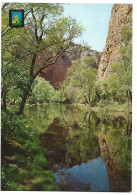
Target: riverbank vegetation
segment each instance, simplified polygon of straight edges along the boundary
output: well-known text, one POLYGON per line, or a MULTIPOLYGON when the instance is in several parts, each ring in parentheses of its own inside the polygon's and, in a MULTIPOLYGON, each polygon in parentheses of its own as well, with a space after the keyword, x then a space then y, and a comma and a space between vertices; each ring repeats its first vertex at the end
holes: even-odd
POLYGON ((108 78, 104 79, 98 80, 98 72, 94 65, 94 59, 89 56, 85 56, 80 59, 74 60, 71 66, 68 71, 67 76, 60 89, 56 90, 52 87, 50 83, 41 78, 37 79, 38 83, 36 84, 32 93, 32 99, 34 96, 34 103, 41 102, 50 102, 63 103, 66 101, 73 104, 82 104, 87 105, 91 107, 95 110, 99 109, 114 110, 123 111, 127 111, 131 112, 132 108, 132 19, 130 14, 129 19, 130 21, 128 25, 123 28, 122 32, 123 46, 120 50, 119 57, 118 61, 112 66, 108 70, 109 74, 108 78))
MULTIPOLYGON (((132 102, 132 18, 130 14, 129 19, 129 23, 123 28, 122 32, 123 46, 120 50, 120 56, 114 65, 109 68, 109 78, 98 80, 98 71, 94 66, 94 59, 89 56, 85 56, 80 59, 73 60, 72 65, 68 71, 66 79, 59 90, 55 90, 49 82, 38 76, 41 71, 49 66, 56 61, 58 57, 70 47, 72 49, 72 41, 75 37, 80 35, 82 27, 78 26, 74 20, 72 19, 63 18, 61 22, 60 16, 63 11, 61 5, 51 5, 47 8, 40 4, 40 8, 33 4, 29 4, 29 10, 33 17, 30 26, 34 28, 34 37, 31 37, 30 29, 27 26, 22 29, 7 29, 7 31, 3 30, 2 42, 3 40, 2 49, 2 108, 6 110, 7 105, 15 105, 18 109, 18 114, 22 113, 26 103, 30 104, 55 102, 62 103, 66 102, 78 104, 86 104, 92 107, 105 107, 109 109, 117 108, 120 109, 120 107, 124 110, 131 110, 132 102), (48 9, 49 13, 52 17, 58 16, 54 22, 59 25, 55 32, 55 27, 51 22, 51 26, 46 33, 47 39, 44 38, 44 33, 45 29, 42 25, 41 29, 37 24, 37 29, 33 26, 35 23, 41 24, 43 17, 40 21, 35 17, 34 13, 36 14, 40 14, 41 10, 48 9), (46 61, 45 57, 41 57, 40 50, 51 54, 48 56, 51 61, 47 64, 43 64, 42 61, 46 61), (70 32, 61 29, 62 23, 74 29, 70 32), (36 59, 38 55, 41 61, 42 67, 38 66, 39 61, 36 59), (53 39, 57 32, 59 34, 58 40, 53 39), (32 41, 33 44, 29 43, 28 40, 32 41), (36 13, 32 10, 37 9, 36 13), (52 53, 48 51, 53 49, 52 53), (65 50, 60 48, 65 47, 65 50), (38 37, 38 32, 40 33, 38 37)), ((3 14, 3 29, 6 25, 7 19, 6 20, 7 11, 4 7, 3 14)), ((14 9, 15 4, 12 5, 14 9)))
MULTIPOLYGON (((126 112, 111 112, 113 111, 105 112, 96 112, 86 109, 84 105, 82 106, 69 104, 47 104, 31 107, 25 107, 25 113, 28 123, 34 130, 39 132, 39 137, 41 141, 43 147, 47 149, 50 154, 48 160, 50 167, 54 168, 54 169, 57 174, 57 170, 62 171, 63 179, 65 176, 64 167, 69 168, 73 168, 88 162, 92 159, 97 159, 101 155, 106 163, 108 175, 110 180, 111 186, 114 186, 114 182, 116 184, 113 190, 120 189, 124 191, 130 191, 131 179, 130 175, 131 173, 131 153, 132 119, 131 121, 132 115, 126 112), (104 153, 102 152, 104 148, 101 141, 103 139, 105 139, 108 150, 104 150, 104 153), (100 149, 102 153, 100 155, 100 149)), ((63 180, 61 177, 60 183, 64 184, 63 180)), ((69 183, 69 179, 66 181, 69 183)), ((99 168, 101 166, 99 163, 99 168)))
POLYGON ((49 66, 54 64, 64 52, 74 47, 73 40, 81 35, 83 28, 77 24, 76 20, 70 17, 65 17, 62 15, 63 11, 63 7, 61 4, 25 3, 27 4, 17 3, 4 3, 2 6, 2 67, 1 71, 2 75, 2 83, 1 87, 2 91, 1 95, 2 105, 2 182, 2 190, 59 190, 58 186, 55 181, 55 177, 51 170, 48 170, 48 163, 46 159, 46 151, 41 147, 37 133, 26 124, 23 114, 24 107, 27 101, 29 103, 33 102, 34 96, 36 101, 42 102, 44 97, 44 101, 51 101, 51 97, 54 93, 58 94, 46 81, 46 89, 43 89, 43 93, 39 93, 38 88, 43 86, 43 82, 39 77, 39 84, 36 84, 35 80, 40 73, 49 66), (9 9, 24 9, 25 26, 22 28, 10 28, 8 24, 9 22, 9 9), (31 95, 33 90, 33 96, 28 100, 31 95), (38 66, 39 61, 41 65, 38 66), (10 105, 14 105, 11 108, 10 105), (35 84, 35 89, 33 89, 35 84))
POLYGON ((129 17, 129 23, 123 28, 122 33, 123 47, 121 47, 119 55, 119 59, 108 70, 109 74, 108 78, 104 79, 98 80, 98 72, 92 68, 93 63, 93 59, 87 56, 85 59, 75 60, 72 65, 69 72, 70 76, 68 76, 63 86, 66 85, 66 90, 69 95, 73 103, 82 103, 90 105, 92 107, 118 110, 131 111, 132 107, 132 14, 129 17))
POLYGON ((20 116, 20 117, 14 114, 2 112, 2 129, 1 133, 2 145, 2 171, 1 169, 2 177, 2 190, 11 191, 9 190, 16 191, 29 190, 34 191, 38 190, 39 191, 48 191, 59 190, 59 188, 55 181, 54 173, 50 170, 48 170, 48 163, 46 159, 47 151, 42 147, 38 138, 38 133, 31 128, 31 127, 27 125, 25 118, 20 116))
POLYGON ((132 99, 132 24, 131 22, 122 30, 123 46, 120 51, 120 57, 117 63, 110 68, 110 77, 104 80, 98 81, 98 70, 94 66, 94 59, 88 56, 73 61, 71 66, 68 71, 66 79, 62 84, 60 90, 55 90, 49 82, 39 76, 43 70, 57 62, 58 58, 67 51, 72 52, 82 45, 74 45, 74 40, 81 35, 83 29, 82 25, 78 25, 75 19, 62 16, 63 8, 62 4, 28 4, 6 3, 2 5, 2 66, 1 70, 2 78, 1 91, 2 119, 2 129, 1 133, 2 141, 2 190, 46 190, 50 191, 60 189, 55 181, 55 176, 48 166, 46 149, 43 149, 38 138, 35 128, 30 127, 23 112, 26 105, 46 103, 63 103, 68 102, 71 104, 80 104, 88 106, 88 108, 106 108, 110 109, 117 108, 131 111, 132 99), (22 28, 10 28, 8 25, 9 9, 25 9, 25 26, 22 28))

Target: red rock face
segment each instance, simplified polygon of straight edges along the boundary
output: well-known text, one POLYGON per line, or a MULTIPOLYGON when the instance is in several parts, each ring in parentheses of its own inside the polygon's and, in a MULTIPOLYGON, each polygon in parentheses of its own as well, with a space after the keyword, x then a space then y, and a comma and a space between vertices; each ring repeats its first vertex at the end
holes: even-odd
POLYGON ((99 71, 99 79, 107 78, 109 75, 109 71, 110 67, 118 61, 120 55, 119 53, 121 46, 122 48, 123 41, 122 43, 121 33, 123 28, 129 21, 128 22, 128 17, 130 13, 132 10, 132 5, 130 4, 115 4, 112 9, 111 14, 111 16, 109 24, 109 29, 105 48, 103 52, 100 60, 99 71))
MULTIPOLYGON (((56 89, 58 89, 62 86, 61 85, 65 79, 67 75, 67 71, 70 66, 72 65, 72 61, 76 59, 80 58, 84 55, 87 55, 93 57, 95 63, 94 64, 93 68, 98 68, 98 66, 101 54, 98 52, 94 50, 89 50, 91 51, 84 52, 80 52, 78 51, 74 54, 68 54, 66 53, 59 57, 56 63, 43 70, 41 74, 39 75, 44 78, 45 78, 45 80, 49 81, 52 86, 56 89)), ((46 60, 46 54, 42 54, 42 52, 37 58, 37 67, 41 67, 41 66, 46 60)))
POLYGON ((49 67, 41 73, 41 77, 45 78, 46 80, 50 82, 50 84, 52 84, 55 89, 59 89, 61 85, 61 83, 65 80, 67 72, 67 69, 71 66, 72 62, 70 58, 65 54, 62 56, 61 56, 55 64, 49 67))

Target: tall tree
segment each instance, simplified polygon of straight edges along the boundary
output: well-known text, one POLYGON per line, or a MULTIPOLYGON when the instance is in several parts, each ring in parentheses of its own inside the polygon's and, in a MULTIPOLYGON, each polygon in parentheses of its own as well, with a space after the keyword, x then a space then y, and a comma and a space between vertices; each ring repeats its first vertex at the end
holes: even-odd
MULTIPOLYGON (((18 62, 26 68, 27 80, 23 81, 22 94, 20 106, 18 114, 22 114, 28 96, 32 89, 33 83, 36 78, 43 70, 57 62, 58 58, 65 52, 69 50, 74 46, 73 41, 76 37, 80 36, 82 31, 82 27, 76 23, 75 19, 64 17, 61 15, 63 12, 63 6, 60 4, 37 3, 26 4, 22 4, 10 3, 4 10, 3 21, 8 14, 8 9, 23 8, 25 11, 25 27, 21 29, 13 29, 9 30, 9 26, 7 30, 3 29, 3 41, 7 40, 6 41, 8 49, 9 45, 12 47, 9 52, 10 58, 5 64, 9 64, 18 63, 18 62), (38 67, 38 64, 39 59, 41 63, 38 67), (6 39, 10 39, 10 41, 6 39)), ((7 23, 7 20, 3 22, 7 23)), ((19 89, 21 87, 18 85, 19 89)), ((23 79, 25 80, 25 76, 23 79)), ((7 24, 4 25, 7 26, 7 24)))
POLYGON ((93 87, 96 81, 96 69, 92 68, 93 64, 94 65, 94 59, 88 56, 84 56, 82 59, 78 59, 74 61, 70 69, 68 78, 64 84, 65 86, 66 84, 66 90, 69 98, 70 95, 71 97, 73 102, 80 103, 86 103, 90 105, 91 105, 92 99, 91 99, 93 87))

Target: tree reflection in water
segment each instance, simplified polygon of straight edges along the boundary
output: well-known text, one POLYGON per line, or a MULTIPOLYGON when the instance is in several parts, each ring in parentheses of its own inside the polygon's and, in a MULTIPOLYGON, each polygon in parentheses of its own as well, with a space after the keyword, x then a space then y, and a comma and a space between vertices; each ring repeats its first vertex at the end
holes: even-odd
POLYGON ((59 105, 61 104, 53 105, 49 104, 44 106, 38 106, 30 109, 26 109, 25 113, 29 124, 30 125, 39 132, 39 136, 42 146, 47 149, 48 153, 49 168, 55 170, 57 181, 60 184, 61 190, 70 191, 114 191, 125 192, 131 190, 131 119, 131 115, 118 113, 112 113, 90 112, 87 110, 81 110, 78 106, 70 105, 59 105), (97 165, 99 161, 102 162, 102 170, 99 171, 97 165), (98 170, 94 172, 93 170, 98 170))

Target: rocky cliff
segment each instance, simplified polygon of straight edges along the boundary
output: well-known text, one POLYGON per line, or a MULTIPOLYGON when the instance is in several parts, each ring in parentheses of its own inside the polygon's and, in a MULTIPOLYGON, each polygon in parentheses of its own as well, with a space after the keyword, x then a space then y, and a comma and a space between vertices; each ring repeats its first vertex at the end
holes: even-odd
POLYGON ((61 85, 64 80, 65 80, 67 73, 68 68, 72 65, 72 61, 76 59, 80 58, 85 55, 87 55, 93 57, 94 61, 94 68, 98 68, 98 66, 101 54, 95 50, 86 50, 88 51, 81 52, 77 51, 74 55, 74 53, 68 54, 66 53, 61 56, 55 64, 49 67, 41 73, 41 77, 45 78, 45 80, 49 81, 52 86, 56 89, 60 88, 61 85))
POLYGON ((99 79, 105 78, 109 76, 109 67, 115 63, 119 57, 119 49, 120 49, 122 45, 121 32, 124 26, 124 25, 128 23, 128 17, 130 13, 132 10, 132 5, 130 4, 115 4, 112 9, 111 14, 111 16, 109 24, 109 29, 105 48, 103 52, 100 60, 99 71, 99 79))

